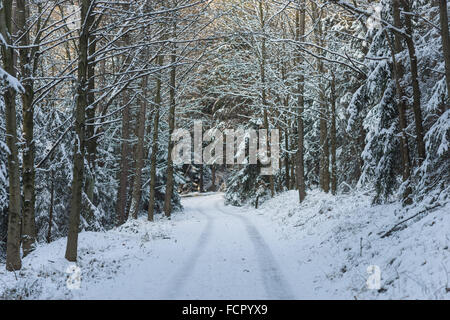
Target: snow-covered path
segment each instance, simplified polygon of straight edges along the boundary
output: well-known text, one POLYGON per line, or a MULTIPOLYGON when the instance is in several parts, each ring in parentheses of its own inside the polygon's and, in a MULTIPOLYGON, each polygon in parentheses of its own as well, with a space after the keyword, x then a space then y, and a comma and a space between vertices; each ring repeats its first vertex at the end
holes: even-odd
MULTIPOLYGON (((76 293, 75 297, 91 299, 253 299, 294 299, 299 297, 293 289, 299 287, 291 281, 300 277, 299 271, 291 268, 296 259, 284 244, 273 231, 267 218, 243 213, 239 208, 224 206, 222 194, 216 194, 207 196, 184 198, 183 203, 186 216, 172 223, 173 230, 170 239, 154 241, 149 255, 137 257, 129 267, 122 266, 122 271, 116 277, 96 283, 89 283, 76 293), (288 274, 291 280, 287 279, 288 274)), ((300 288, 300 293, 308 293, 300 288)))
POLYGON ((394 216, 398 220, 415 214, 413 210, 401 213, 401 206, 397 204, 371 206, 371 196, 358 194, 334 196, 311 190, 306 201, 299 206, 296 191, 289 191, 265 202, 260 208, 225 206, 222 193, 183 198, 184 212, 174 214, 170 221, 159 216, 152 224, 143 216, 136 220, 130 220, 121 226, 105 232, 81 232, 79 236, 78 259, 76 266, 81 273, 81 287, 73 291, 66 281, 76 267, 64 258, 66 239, 62 238, 47 244, 39 244, 35 251, 23 259, 23 268, 19 273, 6 272, 4 265, 0 265, 0 299, 381 299, 448 299, 450 294, 449 282, 450 276, 449 223, 448 206, 429 212, 426 216, 390 237, 381 237, 382 232, 392 228, 394 216), (369 266, 379 266, 379 288, 368 288, 366 282, 372 274, 367 271, 369 266))

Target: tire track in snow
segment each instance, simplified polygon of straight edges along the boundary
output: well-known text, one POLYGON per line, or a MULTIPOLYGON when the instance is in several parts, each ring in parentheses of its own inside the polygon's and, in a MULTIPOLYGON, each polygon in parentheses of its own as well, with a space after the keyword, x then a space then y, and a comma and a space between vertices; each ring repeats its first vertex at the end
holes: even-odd
POLYGON ((271 250, 255 226, 251 223, 249 219, 244 216, 224 211, 219 205, 219 201, 215 205, 217 210, 226 215, 232 216, 241 220, 247 231, 249 237, 254 247, 262 275, 265 289, 269 299, 273 297, 283 300, 294 299, 294 295, 293 295, 289 285, 285 280, 280 270, 271 250))
POLYGON ((206 214, 199 208, 194 208, 197 212, 206 217, 206 225, 203 229, 195 245, 193 251, 189 255, 177 272, 173 278, 165 295, 164 294, 164 299, 175 299, 185 286, 188 281, 189 281, 189 277, 193 272, 198 259, 211 237, 211 233, 213 224, 213 220, 210 216, 206 214))

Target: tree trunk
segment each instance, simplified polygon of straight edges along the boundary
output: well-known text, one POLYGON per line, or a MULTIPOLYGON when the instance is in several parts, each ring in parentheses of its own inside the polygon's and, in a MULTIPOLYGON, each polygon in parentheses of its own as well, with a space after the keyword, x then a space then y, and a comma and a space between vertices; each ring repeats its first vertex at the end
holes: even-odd
MULTIPOLYGON (((158 146, 159 124, 159 116, 161 100, 161 70, 157 71, 156 87, 155 102, 153 129, 152 146, 151 157, 150 180, 150 193, 149 197, 148 218, 149 221, 153 221, 154 219, 155 195, 156 181, 156 172, 157 160, 158 146)), ((161 54, 157 59, 157 63, 159 67, 162 67, 164 58, 161 54)))
POLYGON ((51 180, 50 197, 49 218, 48 225, 48 230, 46 239, 47 243, 50 243, 51 241, 51 235, 53 220, 54 200, 54 172, 52 168, 51 176, 51 180))
MULTIPOLYGON (((306 195, 305 173, 304 162, 304 124, 303 120, 304 102, 304 77, 303 72, 299 77, 297 81, 297 95, 298 93, 297 104, 298 111, 297 120, 298 141, 297 162, 297 166, 296 171, 297 177, 297 183, 299 198, 299 202, 301 202, 305 199, 306 195)), ((300 11, 296 10, 296 41, 301 41, 304 36, 305 30, 305 4, 304 0, 299 0, 300 11)), ((297 61, 297 67, 300 68, 302 63, 300 55, 298 56, 297 61)))
MULTIPOLYGON (((320 110, 319 114, 320 118, 319 122, 320 148, 319 176, 321 189, 325 192, 329 192, 330 179, 329 166, 329 152, 328 129, 328 109, 325 96, 325 89, 321 83, 319 84, 320 110)), ((315 41, 318 46, 323 47, 323 33, 321 21, 319 19, 319 10, 316 3, 312 2, 311 7, 314 23, 318 23, 314 31, 315 37, 315 41)), ((318 58, 318 68, 319 76, 322 80, 325 72, 323 61, 318 58)), ((322 57, 323 50, 318 47, 318 55, 322 57)))
POLYGON ((130 132, 130 147, 128 159, 128 181, 127 183, 128 187, 126 197, 125 215, 126 219, 130 218, 134 219, 134 217, 131 213, 131 206, 133 198, 136 173, 136 159, 135 157, 136 153, 137 145, 134 141, 133 135, 131 133, 134 131, 134 137, 138 137, 138 122, 137 115, 132 113, 130 109, 130 124, 129 122, 130 132), (133 130, 130 128, 135 128, 133 130))
POLYGON ((440 12, 440 21, 441 35, 443 52, 445 64, 445 71, 447 90, 448 97, 448 102, 446 105, 446 111, 450 106, 450 45, 449 24, 447 2, 449 0, 439 0, 440 12))
MULTIPOLYGON (((285 122, 289 125, 284 131, 285 154, 284 160, 285 172, 285 181, 286 190, 290 190, 290 171, 289 142, 290 121, 287 116, 285 122)), ((286 72, 287 67, 285 62, 281 62, 281 67, 282 81, 285 82, 287 81, 286 72)), ((290 110, 289 105, 289 101, 290 97, 288 94, 283 100, 283 105, 286 110, 290 110)), ((279 133, 283 132, 279 125, 279 133)), ((280 169, 282 166, 280 157, 280 159, 280 169)), ((283 44, 283 51, 285 51, 285 47, 283 44)), ((283 36, 286 37, 285 33, 283 31, 283 36)), ((280 184, 281 190, 282 188, 282 184, 280 184)))
POLYGON ((295 168, 296 162, 295 156, 292 156, 290 162, 290 175, 291 179, 290 188, 292 190, 298 189, 297 185, 295 168))
POLYGON ((357 138, 356 139, 355 143, 356 147, 355 148, 358 155, 358 165, 356 173, 355 181, 358 182, 361 176, 364 165, 364 160, 362 155, 365 148, 366 141, 365 143, 366 132, 361 121, 359 129, 359 133, 357 138))
POLYGON ((130 114, 129 97, 126 91, 123 94, 122 101, 124 108, 122 111, 122 125, 121 148, 121 155, 119 177, 119 185, 117 197, 116 212, 118 226, 124 223, 126 219, 127 192, 128 188, 129 171, 130 165, 130 161, 129 157, 130 153, 130 114))
POLYGON ((136 166, 134 182, 132 198, 130 208, 130 213, 134 219, 137 219, 141 198, 142 192, 142 171, 144 164, 144 146, 145 124, 147 109, 147 91, 148 79, 146 75, 142 80, 142 96, 138 118, 138 129, 137 127, 138 140, 137 145, 135 151, 135 156, 136 166))
POLYGON ((335 82, 335 78, 333 74, 331 84, 331 125, 330 130, 331 152, 331 191, 333 195, 336 195, 337 187, 337 174, 336 153, 336 143, 337 145, 336 136, 336 101, 335 82))
POLYGON ((75 115, 75 121, 74 126, 76 135, 74 143, 73 177, 72 184, 72 192, 66 252, 65 256, 68 261, 76 262, 77 258, 78 234, 82 196, 82 189, 84 174, 85 138, 85 121, 86 109, 88 105, 87 96, 87 91, 88 81, 87 76, 88 62, 89 30, 93 19, 91 6, 94 0, 81 0, 81 21, 86 21, 81 27, 81 31, 79 39, 78 83, 77 90, 77 97, 75 115))
MULTIPOLYGON (((177 59, 176 56, 176 44, 174 43, 172 48, 171 57, 171 65, 172 63, 170 74, 170 88, 169 92, 170 106, 168 123, 169 125, 169 134, 168 153, 167 174, 166 189, 164 205, 164 211, 166 217, 170 217, 172 208, 171 203, 174 185, 174 169, 172 156, 172 152, 174 145, 171 137, 174 131, 175 127, 175 111, 176 103, 175 99, 176 89, 176 66, 175 64, 177 59)), ((176 24, 174 20, 173 27, 173 38, 176 39, 176 24)))
MULTIPOLYGON (((17 138, 16 105, 15 101, 16 93, 13 88, 7 88, 4 93, 6 134, 6 143, 9 149, 8 160, 9 190, 8 226, 7 237, 6 270, 12 271, 21 269, 20 245, 21 225, 21 200, 17 138)), ((0 6, 0 33, 5 41, 9 44, 12 44, 10 35, 12 34, 12 0, 3 0, 3 6, 0 6)), ((14 49, 0 44, 4 70, 12 76, 15 76, 14 49)))
MULTIPOLYGON (((86 141, 87 154, 86 156, 88 164, 88 171, 86 175, 85 190, 87 196, 92 203, 94 203, 95 172, 96 168, 96 151, 97 145, 95 137, 95 126, 91 124, 95 122, 96 111, 94 106, 95 100, 95 63, 91 61, 88 65, 88 86, 87 99, 88 107, 86 111, 86 117, 90 124, 86 126, 86 141)), ((89 56, 93 56, 96 51, 96 37, 90 34, 89 41, 89 56)), ((89 212, 89 216, 93 216, 94 212, 89 212)), ((91 208, 87 209, 91 211, 91 208)))
POLYGON ((290 190, 290 166, 289 149, 289 144, 288 129, 286 129, 284 133, 285 137, 285 147, 286 151, 285 162, 285 177, 286 189, 289 190, 290 190))
POLYGON ((34 129, 34 109, 33 104, 34 94, 32 60, 37 58, 35 56, 31 56, 32 52, 28 47, 30 44, 30 40, 28 20, 29 16, 29 8, 24 0, 16 0, 17 12, 17 27, 19 31, 21 49, 19 49, 20 65, 22 84, 26 92, 21 96, 22 100, 23 118, 23 137, 25 141, 23 149, 23 168, 22 172, 23 190, 23 210, 22 235, 23 257, 27 256, 33 249, 36 239, 35 212, 35 181, 33 127, 34 129))
MULTIPOLYGON (((128 217, 127 205, 129 188, 130 184, 129 178, 131 163, 130 154, 131 156, 132 150, 130 145, 131 129, 131 114, 129 96, 128 90, 123 90, 121 95, 122 101, 122 124, 121 147, 121 156, 119 174, 119 186, 117 191, 116 214, 117 224, 120 225, 126 221, 128 217)), ((127 33, 124 37, 122 45, 125 47, 129 46, 130 42, 130 38, 127 33)), ((123 64, 128 65, 130 62, 130 56, 125 56, 123 60, 123 64)), ((129 3, 124 3, 124 9, 129 10, 129 3)))
POLYGON ((211 181, 212 179, 211 184, 211 191, 216 191, 217 187, 216 189, 216 166, 213 164, 211 167, 211 181))
POLYGON ((200 164, 199 167, 200 171, 199 169, 199 191, 200 193, 204 192, 204 179, 203 177, 204 173, 204 169, 203 164, 200 164))
MULTIPOLYGON (((271 165, 271 160, 272 162, 271 155, 271 151, 269 139, 269 129, 268 112, 266 108, 264 110, 264 128, 266 129, 267 135, 267 156, 270 160, 269 159, 270 163, 269 165, 271 165)), ((272 172, 269 176, 269 185, 271 193, 271 197, 274 197, 275 193, 274 180, 274 172, 272 172)))
POLYGON ((330 184, 329 161, 329 152, 328 129, 327 123, 328 121, 328 109, 325 100, 326 99, 322 88, 320 88, 321 92, 319 96, 321 101, 320 124, 320 153, 321 151, 319 173, 320 177, 320 182, 322 190, 327 193, 329 192, 330 184))
MULTIPOLYGON (((391 51, 393 63, 393 74, 396 87, 397 105, 399 116, 400 145, 400 150, 402 158, 402 174, 404 182, 408 180, 410 176, 410 163, 409 150, 406 130, 407 124, 405 99, 402 86, 401 85, 400 80, 403 74, 403 67, 396 59, 395 54, 401 52, 402 48, 400 36, 398 34, 394 34, 394 44, 391 43, 388 33, 385 30, 385 34, 391 51)), ((394 26, 400 27, 400 12, 397 1, 393 1, 393 12, 394 26)), ((411 189, 409 185, 408 185, 403 194, 403 202, 407 204, 411 203, 411 197, 410 199, 411 189)))
MULTIPOLYGON (((415 123, 416 138, 417 148, 418 148, 419 164, 422 164, 426 156, 425 146, 424 139, 424 134, 422 114, 421 109, 421 95, 419 83, 418 78, 418 65, 413 38, 413 28, 411 16, 407 13, 405 16, 405 21, 406 31, 408 36, 404 37, 406 41, 410 60, 410 67, 412 84, 413 92, 413 107, 415 123)), ((401 0, 402 5, 405 12, 410 12, 410 8, 408 0, 401 0)))

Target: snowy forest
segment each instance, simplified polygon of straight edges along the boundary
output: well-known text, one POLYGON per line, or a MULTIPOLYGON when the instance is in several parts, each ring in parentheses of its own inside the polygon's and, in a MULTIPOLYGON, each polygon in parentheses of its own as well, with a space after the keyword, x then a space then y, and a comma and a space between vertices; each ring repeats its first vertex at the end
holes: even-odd
POLYGON ((0 299, 45 299, 98 298, 188 298, 389 298, 450 299, 450 148, 450 60, 449 7, 447 0, 55 0, 0 0, 0 299), (279 131, 278 170, 271 175, 261 175, 262 161, 241 163, 217 157, 209 163, 178 164, 173 158, 175 143, 172 133, 181 128, 193 133, 194 123, 201 121, 203 128, 224 132, 229 129, 279 131), (81 290, 72 290, 65 282, 81 269, 81 290), (381 269, 381 284, 373 290, 367 280, 381 269), (190 268, 176 269, 186 262, 190 268), (213 267, 217 275, 208 277, 213 267))

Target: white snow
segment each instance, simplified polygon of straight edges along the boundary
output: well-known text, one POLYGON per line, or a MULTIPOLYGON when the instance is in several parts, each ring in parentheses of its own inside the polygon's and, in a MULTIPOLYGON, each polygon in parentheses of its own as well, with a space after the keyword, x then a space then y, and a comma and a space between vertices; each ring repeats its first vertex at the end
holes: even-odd
POLYGON ((107 232, 81 232, 79 238, 79 258, 78 265, 81 269, 81 289, 69 290, 66 285, 68 262, 64 259, 65 237, 49 244, 42 244, 23 260, 23 269, 15 273, 6 271, 4 265, 0 265, 0 298, 45 299, 314 299, 378 299, 390 298, 419 299, 430 298, 449 299, 450 243, 450 226, 449 206, 431 211, 418 221, 412 220, 405 224, 407 228, 394 232, 390 237, 380 238, 381 234, 393 226, 393 221, 407 218, 416 212, 405 212, 397 204, 370 206, 370 196, 361 192, 353 194, 333 196, 315 191, 310 192, 305 202, 299 206, 296 192, 292 191, 280 195, 266 202, 258 209, 223 206, 223 194, 213 194, 183 198, 184 213, 175 213, 171 220, 159 219, 152 223, 141 218, 107 232), (381 271, 381 290, 369 290, 366 286, 368 265, 378 265, 381 271))
MULTIPOLYGON (((334 196, 317 191, 311 191, 302 205, 298 205, 296 191, 290 191, 266 202, 258 212, 272 219, 281 238, 285 238, 285 244, 290 247, 286 252, 296 252, 294 259, 286 257, 285 262, 297 261, 307 278, 311 278, 311 297, 345 299, 450 299, 450 229, 450 205, 438 208, 414 219, 402 225, 408 227, 393 233, 388 237, 381 237, 398 222, 412 216, 424 208, 420 206, 407 212, 397 203, 383 205, 371 206, 372 195, 359 193, 334 196), (381 290, 369 290, 366 285, 368 277, 367 268, 372 265, 380 266, 381 274, 381 290)), ((285 272, 290 276, 295 272, 285 272)), ((293 270, 298 266, 292 265, 293 270)))
POLYGON ((0 67, 0 79, 6 82, 6 86, 8 86, 14 89, 15 91, 19 93, 23 93, 25 91, 23 87, 19 81, 14 77, 9 74, 0 67))

